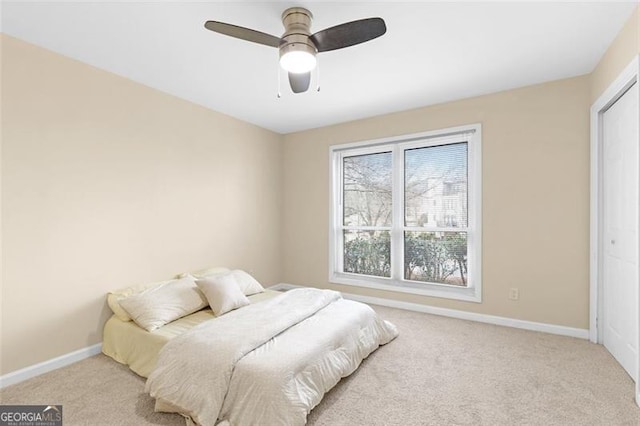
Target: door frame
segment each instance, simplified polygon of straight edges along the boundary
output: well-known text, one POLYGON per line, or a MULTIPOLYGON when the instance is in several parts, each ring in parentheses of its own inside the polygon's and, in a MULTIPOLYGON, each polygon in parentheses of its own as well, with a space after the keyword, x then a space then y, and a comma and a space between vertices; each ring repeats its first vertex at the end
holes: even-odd
MULTIPOLYGON (((591 130, 590 155, 591 160, 590 169, 590 305, 589 338, 592 343, 603 343, 603 328, 598 326, 598 320, 603 318, 603 282, 601 274, 602 268, 601 250, 602 238, 602 147, 603 140, 602 127, 603 115, 634 83, 638 83, 638 78, 640 74, 640 56, 636 56, 625 68, 616 79, 592 105, 590 113, 591 130)), ((636 404, 640 406, 640 358, 637 363, 639 367, 635 372, 634 378, 636 385, 635 396, 636 404)), ((637 302, 639 307, 637 321, 640 332, 640 296, 637 302)), ((638 256, 640 256, 640 237, 638 244, 638 256)), ((637 160, 640 168, 640 156, 637 160)), ((640 199, 638 201, 640 213, 640 199)), ((640 218, 636 218, 640 223, 640 218)))

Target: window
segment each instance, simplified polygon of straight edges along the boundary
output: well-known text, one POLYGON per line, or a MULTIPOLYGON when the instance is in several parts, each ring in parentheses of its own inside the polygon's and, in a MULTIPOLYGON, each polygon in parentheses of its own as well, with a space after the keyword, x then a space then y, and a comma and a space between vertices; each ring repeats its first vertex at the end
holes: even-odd
POLYGON ((330 246, 330 281, 338 283, 480 302, 481 298, 480 252, 481 248, 480 232, 481 142, 479 125, 458 128, 382 140, 331 147, 332 183, 332 212, 330 246))

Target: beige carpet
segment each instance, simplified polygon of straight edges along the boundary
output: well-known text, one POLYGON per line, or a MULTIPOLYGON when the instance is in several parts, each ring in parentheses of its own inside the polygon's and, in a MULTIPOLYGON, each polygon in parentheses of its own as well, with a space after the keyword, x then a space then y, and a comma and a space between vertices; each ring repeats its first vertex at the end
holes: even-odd
MULTIPOLYGON (((634 383, 624 371, 601 346, 581 340, 458 320, 382 307, 374 307, 386 318, 394 322, 400 330, 400 337, 371 355, 352 376, 342 380, 310 414, 308 425, 640 425, 640 410, 633 401, 634 383)), ((63 404, 64 425, 184 425, 181 416, 153 413, 153 400, 144 393, 144 380, 105 356, 99 355, 67 367, 7 388, 0 392, 0 402, 4 404, 63 404)))

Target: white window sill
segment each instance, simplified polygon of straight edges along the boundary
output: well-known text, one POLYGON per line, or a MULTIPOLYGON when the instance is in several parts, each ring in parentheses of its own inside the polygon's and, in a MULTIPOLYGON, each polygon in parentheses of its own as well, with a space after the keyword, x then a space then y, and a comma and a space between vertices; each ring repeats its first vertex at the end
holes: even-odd
POLYGON ((329 280, 332 283, 396 292, 406 293, 426 296, 458 300, 470 302, 481 303, 482 301, 481 293, 477 287, 460 287, 427 283, 417 283, 406 281, 400 281, 387 278, 383 278, 342 273, 332 273, 329 280))

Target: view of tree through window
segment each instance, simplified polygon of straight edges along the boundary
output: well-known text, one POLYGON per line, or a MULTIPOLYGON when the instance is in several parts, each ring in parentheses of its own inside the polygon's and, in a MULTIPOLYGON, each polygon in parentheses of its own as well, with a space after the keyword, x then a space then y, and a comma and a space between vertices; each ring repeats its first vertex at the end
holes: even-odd
POLYGON ((390 277, 390 229, 392 217, 392 156, 391 152, 380 153, 348 157, 343 160, 343 200, 344 248, 344 272, 386 277, 390 277))
MULTIPOLYGON (((467 286, 467 258, 468 190, 467 142, 442 145, 428 146, 403 150, 404 170, 404 179, 401 187, 404 191, 404 218, 395 219, 403 222, 402 242, 404 259, 403 276, 405 280, 467 286)), ((382 277, 392 277, 391 255, 391 231, 393 224, 393 152, 379 152, 371 154, 347 156, 342 159, 342 200, 343 272, 382 277)))
POLYGON ((343 160, 344 226, 391 226, 392 204, 392 156, 391 152, 380 153, 348 157, 343 160))

